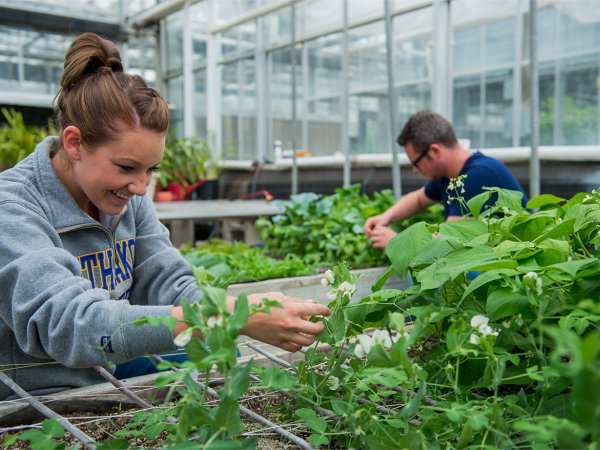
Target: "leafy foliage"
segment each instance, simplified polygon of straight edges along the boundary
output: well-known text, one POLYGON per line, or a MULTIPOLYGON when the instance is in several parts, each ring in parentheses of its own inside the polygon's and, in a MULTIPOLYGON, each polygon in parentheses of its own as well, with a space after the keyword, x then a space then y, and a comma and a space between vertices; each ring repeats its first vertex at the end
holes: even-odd
POLYGON ((299 367, 297 384, 291 389, 303 399, 300 406, 312 409, 316 404, 337 414, 325 428, 304 411, 302 417, 316 436, 311 442, 325 445, 325 438, 344 448, 429 448, 433 445, 446 448, 489 447, 597 448, 600 443, 600 309, 598 305, 599 269, 600 190, 589 195, 579 194, 568 201, 550 195, 532 199, 528 207, 539 207, 538 211, 523 210, 514 192, 491 189, 469 205, 477 218, 440 224, 414 224, 391 241, 386 250, 398 275, 411 274, 415 285, 403 291, 379 290, 355 303, 349 302, 340 286, 356 282, 344 266, 337 266, 325 280, 337 294, 321 340, 332 347, 329 355, 310 350, 299 367), (378 411, 373 403, 388 397, 405 406, 398 411, 378 411), (475 209, 492 193, 499 197, 495 206, 484 212, 475 209), (365 335, 365 329, 372 325, 381 329, 365 335), (406 325, 410 317, 415 324, 406 325))
MULTIPOLYGON (((275 256, 281 257, 292 254, 302 257, 307 264, 316 264, 327 267, 343 261, 356 268, 380 266, 390 264, 382 250, 373 248, 363 230, 366 219, 383 212, 395 202, 392 192, 387 190, 374 194, 373 199, 360 194, 360 185, 357 184, 346 188, 338 188, 334 195, 324 196, 313 193, 303 193, 291 197, 291 205, 286 205, 284 214, 273 217, 271 221, 266 219, 261 219, 256 222, 257 229, 261 230, 261 238, 266 249, 275 256)), ((419 216, 408 219, 397 225, 398 229, 404 229, 412 223, 426 218, 432 221, 442 221, 441 207, 438 205, 419 216)))
POLYGON ((5 124, 0 125, 0 167, 8 168, 12 167, 31 153, 33 152, 37 144, 50 134, 56 134, 49 120, 47 128, 28 125, 25 124, 22 114, 14 110, 4 108, 0 109, 6 121, 5 124))
POLYGON ((206 140, 199 137, 187 137, 178 139, 171 140, 166 144, 163 157, 157 172, 160 184, 165 187, 170 182, 178 183, 185 187, 189 186, 202 179, 214 179, 218 177, 219 167, 215 154, 210 149, 206 140))
POLYGON ((197 243, 195 247, 182 247, 181 251, 188 263, 197 268, 203 284, 209 283, 214 286, 225 287, 230 284, 237 282, 310 275, 315 273, 315 266, 305 264, 297 255, 287 255, 282 259, 275 259, 267 256, 262 248, 249 246, 241 242, 230 243, 222 240, 214 239, 209 242, 197 243))

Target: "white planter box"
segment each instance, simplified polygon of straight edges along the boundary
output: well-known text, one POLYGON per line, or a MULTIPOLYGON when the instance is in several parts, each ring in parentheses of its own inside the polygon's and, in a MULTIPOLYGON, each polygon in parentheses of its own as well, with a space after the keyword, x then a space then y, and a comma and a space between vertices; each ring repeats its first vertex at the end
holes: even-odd
MULTIPOLYGON (((232 284, 228 289, 228 294, 234 296, 244 293, 248 294, 270 292, 282 292, 287 295, 305 299, 313 299, 323 304, 327 304, 331 301, 327 299, 326 295, 330 288, 322 285, 321 280, 324 274, 299 277, 274 279, 256 282, 232 284)), ((357 284, 357 291, 353 297, 355 301, 368 295, 371 293, 371 287, 377 280, 387 269, 387 267, 365 269, 355 270, 351 272, 359 277, 357 284)), ((385 288, 404 289, 413 284, 409 279, 400 279, 394 274, 387 282, 385 288)))

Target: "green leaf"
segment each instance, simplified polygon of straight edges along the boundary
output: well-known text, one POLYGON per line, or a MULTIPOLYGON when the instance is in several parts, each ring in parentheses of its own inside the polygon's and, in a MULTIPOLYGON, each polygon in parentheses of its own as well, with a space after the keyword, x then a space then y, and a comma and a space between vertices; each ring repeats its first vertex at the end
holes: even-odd
POLYGON ((53 419, 46 419, 41 422, 42 429, 45 433, 53 438, 61 438, 65 435, 65 430, 57 420, 53 419))
POLYGON ((464 219, 441 223, 438 230, 442 236, 449 236, 457 238, 462 242, 468 242, 479 236, 488 232, 488 225, 481 221, 466 218, 464 219))
POLYGON ((325 331, 329 336, 330 342, 327 342, 332 344, 343 341, 345 337, 346 329, 346 323, 343 310, 339 309, 339 310, 335 312, 326 320, 325 325, 325 331))
POLYGON ((242 431, 242 426, 239 411, 239 404, 237 400, 229 396, 225 396, 220 402, 216 410, 214 418, 216 424, 218 424, 221 430, 226 430, 226 436, 230 437, 238 435, 242 431))
POLYGON ((239 295, 235 303, 234 311, 229 323, 230 329, 237 332, 246 325, 249 315, 249 309, 247 297, 244 292, 243 294, 239 295))
POLYGON ((189 343, 185 346, 185 350, 189 357, 191 361, 198 363, 207 356, 210 354, 205 347, 199 339, 192 338, 189 343))
POLYGON ((101 443, 95 443, 96 450, 125 450, 130 448, 129 440, 124 439, 111 439, 101 443))
POLYGON ((486 311, 490 320, 495 321, 505 317, 519 314, 529 303, 527 296, 519 292, 514 292, 509 288, 501 288, 491 292, 488 296, 486 306, 486 311))
POLYGON ((494 188, 495 191, 497 191, 498 195, 497 205, 506 207, 512 211, 518 212, 523 211, 522 201, 523 197, 523 193, 520 191, 510 190, 506 189, 494 188))
POLYGON ((407 271, 410 261, 424 249, 432 240, 431 232, 427 231, 427 225, 422 221, 411 226, 394 237, 388 244, 385 251, 389 258, 396 273, 399 277, 403 277, 407 271))
POLYGON ((296 416, 305 422, 309 428, 313 431, 317 433, 325 433, 327 426, 327 422, 323 419, 317 416, 314 410, 307 408, 301 408, 296 411, 296 416))
POLYGON ((4 438, 3 442, 2 440, 2 446, 4 447, 8 447, 12 445, 17 441, 18 437, 18 435, 6 435, 4 438))
POLYGON ((254 362, 250 361, 245 364, 239 364, 234 367, 232 371, 233 372, 231 378, 226 385, 228 393, 234 398, 238 399, 248 390, 250 383, 250 371, 254 362))
POLYGON ((417 274, 417 280, 421 285, 421 292, 431 289, 436 289, 442 286, 446 282, 455 278, 459 275, 470 271, 489 270, 507 268, 517 268, 517 262, 509 260, 497 260, 493 249, 486 246, 479 246, 471 248, 463 248, 455 250, 439 261, 429 266, 417 274))
POLYGON ((555 269, 568 274, 574 278, 576 277, 578 272, 587 266, 595 263, 599 260, 596 258, 587 258, 585 259, 575 260, 562 263, 554 264, 547 267, 547 270, 555 269))
POLYGON ((548 239, 562 237, 573 233, 574 229, 575 219, 571 219, 569 220, 565 220, 533 240, 534 243, 540 243, 548 239))
POLYGON ((327 445, 329 442, 329 438, 326 436, 322 434, 311 434, 309 437, 309 443, 314 447, 318 448, 322 445, 327 445))
POLYGON ((472 215, 476 218, 483 212, 482 209, 485 203, 491 198, 492 192, 488 191, 485 191, 473 197, 467 201, 467 205, 472 215))
POLYGON ((260 380, 259 386, 274 390, 289 390, 295 386, 296 382, 296 377, 284 370, 276 367, 269 367, 260 370, 260 380))
POLYGON ((469 295, 479 288, 486 285, 502 279, 507 276, 511 276, 519 273, 513 269, 499 269, 497 270, 492 270, 479 274, 475 279, 470 282, 467 288, 463 294, 462 299, 465 299, 469 295))
POLYGON ((376 281, 372 286, 371 288, 371 292, 376 292, 381 290, 392 275, 394 275, 394 271, 393 267, 389 267, 376 281))
POLYGON ((566 200, 562 198, 555 196, 551 194, 543 194, 533 198, 529 200, 527 204, 527 208, 531 209, 535 209, 540 208, 544 206, 551 205, 559 205, 562 203, 566 202, 566 200))
POLYGON ((391 358, 390 353, 385 350, 382 345, 378 344, 372 347, 368 356, 368 362, 377 367, 395 367, 398 362, 391 358))

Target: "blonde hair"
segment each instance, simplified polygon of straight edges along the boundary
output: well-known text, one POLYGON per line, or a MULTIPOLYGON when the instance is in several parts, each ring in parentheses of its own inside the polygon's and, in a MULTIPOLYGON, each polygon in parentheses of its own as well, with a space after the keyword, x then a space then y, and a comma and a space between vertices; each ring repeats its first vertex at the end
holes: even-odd
POLYGON ((119 51, 114 43, 93 33, 84 33, 77 37, 71 44, 65 56, 64 70, 60 82, 60 89, 55 99, 55 120, 59 135, 59 148, 62 148, 62 131, 68 126, 75 126, 80 130, 82 143, 92 148, 104 143, 115 140, 124 125, 136 129, 146 129, 166 134, 169 123, 169 113, 167 103, 155 89, 149 87, 141 76, 124 73, 119 51))

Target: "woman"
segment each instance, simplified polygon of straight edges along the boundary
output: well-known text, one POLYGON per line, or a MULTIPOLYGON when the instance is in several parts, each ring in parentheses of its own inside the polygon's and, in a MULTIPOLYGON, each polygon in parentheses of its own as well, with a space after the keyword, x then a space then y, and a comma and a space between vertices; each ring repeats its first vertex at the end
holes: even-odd
MULTIPOLYGON (((167 230, 157 219, 151 199, 144 195, 154 168, 161 162, 169 118, 167 104, 157 91, 148 87, 140 76, 124 74, 118 50, 114 44, 91 33, 85 33, 74 40, 67 53, 55 108, 59 137, 49 137, 39 144, 35 152, 13 168, 0 173, 0 334, 0 362, 2 369, 27 391, 39 394, 103 381, 92 367, 97 366, 113 367, 140 355, 174 350, 173 338, 186 328, 180 321, 172 333, 167 327, 133 326, 132 322, 143 316, 173 316, 182 319, 181 300, 199 301, 202 295, 186 262, 170 243, 167 230)), ((259 314, 252 315, 242 333, 292 352, 312 343, 324 325, 307 321, 312 316, 330 314, 324 306, 287 297, 279 293, 249 295, 249 302, 257 302, 266 295, 283 303, 283 308, 273 308, 271 315, 259 314)), ((0 400, 12 394, 5 386, 0 386, 0 400)), ((229 298, 231 308, 236 299, 229 298)))

